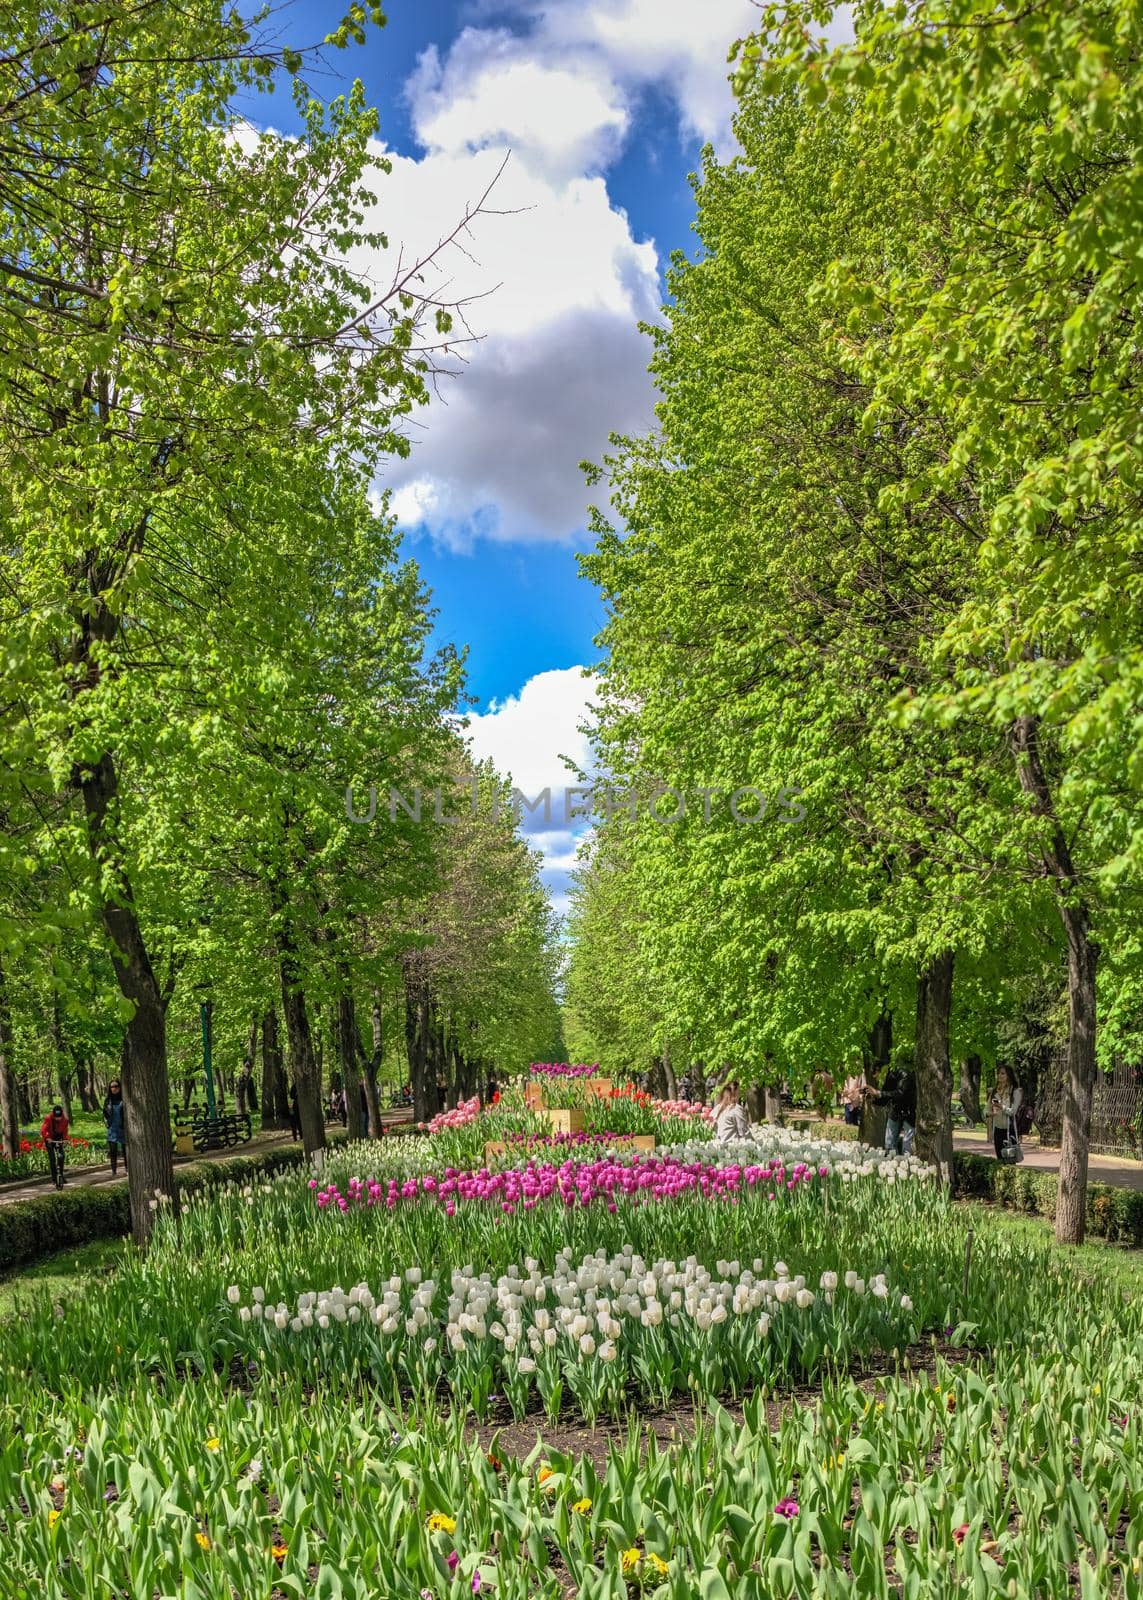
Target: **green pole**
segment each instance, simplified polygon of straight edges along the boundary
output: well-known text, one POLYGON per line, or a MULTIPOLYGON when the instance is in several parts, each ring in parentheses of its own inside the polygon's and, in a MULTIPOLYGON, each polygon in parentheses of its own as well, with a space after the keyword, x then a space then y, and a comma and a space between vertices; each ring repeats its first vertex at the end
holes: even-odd
POLYGON ((213 1120, 216 1115, 216 1110, 212 1069, 211 1046, 211 1019, 212 1003, 207 1001, 200 1004, 200 1015, 202 1032, 206 1098, 208 1115, 213 1120))

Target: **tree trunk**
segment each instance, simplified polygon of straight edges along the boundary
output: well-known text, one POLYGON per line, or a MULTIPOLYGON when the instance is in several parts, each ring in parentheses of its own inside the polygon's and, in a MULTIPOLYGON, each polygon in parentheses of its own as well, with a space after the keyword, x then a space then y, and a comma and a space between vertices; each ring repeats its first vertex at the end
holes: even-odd
POLYGON ((448 1087, 448 1069, 444 1025, 440 1018, 436 1002, 430 999, 429 1014, 429 1040, 430 1078, 433 1098, 431 1104, 433 1115, 446 1109, 448 1087))
POLYGON ((428 1122, 437 1109, 437 1082, 431 1036, 432 1022, 432 1006, 426 981, 417 973, 405 973, 405 1049, 408 1055, 408 1079, 413 1087, 413 1122, 428 1122))
POLYGON ((920 1159, 936 1166, 939 1182, 949 1185, 952 1179, 951 1073, 949 1055, 949 1026, 951 1013, 954 952, 946 949, 932 958, 919 975, 918 985, 915 1060, 917 1099, 916 1152, 920 1159))
POLYGON ((177 1210, 171 1132, 166 1030, 166 1002, 155 975, 134 902, 132 888, 108 824, 118 808, 118 777, 111 754, 105 752, 94 766, 77 770, 75 780, 83 799, 90 852, 104 890, 100 910, 120 991, 135 1009, 125 1031, 122 1082, 126 1139, 130 1154, 128 1184, 133 1238, 140 1244, 148 1242, 155 1220, 154 1202, 162 1197, 177 1210))
POLYGON ((373 992, 370 1016, 372 1035, 370 1053, 364 1050, 359 1032, 357 1036, 358 1057, 361 1064, 368 1116, 370 1138, 380 1138, 382 1129, 380 1101, 378 1095, 377 1079, 383 1057, 383 1016, 381 992, 376 988, 373 992))
POLYGON ((54 985, 54 971, 53 973, 52 998, 52 1012, 50 1032, 53 1060, 53 1078, 59 1094, 59 1100, 70 1123, 73 1119, 73 1110, 70 1089, 70 1074, 65 1063, 66 1058, 58 993, 54 985))
POLYGON ((1086 1208, 1092 1101, 1097 1068, 1096 1041, 1096 974, 1100 947, 1090 937, 1090 915, 1066 837, 1055 812, 1051 789, 1040 757, 1038 717, 1026 715, 1017 718, 1012 730, 1012 745, 1022 789, 1032 799, 1034 814, 1051 823, 1051 839, 1041 848, 1041 859, 1048 874, 1055 880, 1058 907, 1067 940, 1069 1020, 1056 1220, 1056 1236, 1058 1243, 1082 1244, 1086 1227, 1086 1208))
POLYGON ((764 1088, 764 1100, 765 1120, 772 1125, 782 1125, 782 1107, 780 1090, 767 1084, 764 1088))
POLYGON ((336 1014, 336 1033, 345 1100, 347 1133, 350 1140, 359 1140, 365 1138, 365 1119, 362 1112, 361 1095, 361 1082, 358 1069, 357 1032, 353 999, 347 972, 341 973, 342 987, 338 999, 336 1014))
POLYGON ((326 1147, 324 1118, 321 1101, 321 1076, 304 992, 303 979, 294 935, 284 894, 275 887, 276 893, 274 910, 278 913, 277 945, 279 960, 279 972, 291 1076, 296 1090, 304 1153, 309 1158, 326 1147))
POLYGON ((255 1079, 254 1068, 258 1051, 259 1035, 259 1020, 257 1014, 253 1014, 244 1052, 242 1066, 237 1079, 236 1088, 238 1112, 252 1114, 258 1111, 258 1096, 255 1079))
POLYGON ((1056 1220, 1056 1236, 1059 1243, 1082 1244, 1086 1229, 1086 1207, 1092 1104, 1097 1068, 1096 1045, 1096 978, 1099 947, 1090 939, 1087 912, 1081 907, 1072 909, 1065 906, 1061 910, 1068 941, 1068 986, 1069 1020, 1056 1220))
POLYGON ((694 1082, 694 1091, 696 1102, 700 1104, 705 1104, 708 1097, 708 1084, 704 1062, 693 1063, 692 1070, 694 1082))
POLYGON ((662 1066, 666 1097, 673 1102, 678 1099, 678 1089, 676 1077, 673 1068, 668 1047, 664 1046, 662 1057, 662 1066))
POLYGON ((864 1053, 866 1075, 880 1080, 891 1060, 893 1031, 892 1022, 892 1013, 887 1010, 883 1003, 881 1013, 871 1028, 864 1053))
POLYGON ((94 1065, 90 1060, 83 1059, 78 1053, 74 1053, 75 1072, 78 1095, 82 1112, 89 1114, 97 1112, 99 1107, 96 1085, 94 1065))
POLYGON ((962 1109, 969 1125, 975 1127, 983 1121, 980 1097, 982 1066, 979 1054, 973 1054, 961 1060, 959 1075, 959 1096, 962 1109))
POLYGON ((19 1122, 11 1014, 5 973, 0 963, 0 1151, 5 1159, 13 1158, 19 1150, 19 1122))
POLYGON ((261 1028, 262 1070, 262 1093, 261 1126, 264 1131, 289 1127, 288 1087, 286 1081, 281 1049, 276 1008, 270 1006, 263 1016, 261 1028))

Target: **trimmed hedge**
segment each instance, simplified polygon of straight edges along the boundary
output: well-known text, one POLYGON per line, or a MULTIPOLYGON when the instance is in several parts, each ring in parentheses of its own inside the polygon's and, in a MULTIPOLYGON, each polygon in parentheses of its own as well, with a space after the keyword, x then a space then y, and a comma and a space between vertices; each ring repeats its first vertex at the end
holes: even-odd
MULTIPOLYGON (((954 1159, 954 1191, 958 1197, 987 1200, 1017 1211, 1054 1219, 1058 1189, 1057 1174, 1021 1165, 1010 1165, 979 1154, 956 1152, 954 1159)), ((1089 1182, 1087 1200, 1087 1233, 1116 1243, 1143 1247, 1143 1191, 1089 1182)))
MULTIPOLYGON (((126 1235, 131 1230, 127 1186, 123 1183, 50 1191, 38 1198, 0 1206, 0 1275, 57 1253, 94 1240, 126 1235)), ((186 1164, 175 1169, 179 1193, 190 1193, 230 1181, 243 1181, 303 1164, 301 1145, 289 1145, 250 1155, 186 1164)))
POLYGON ((857 1142, 859 1135, 859 1126, 847 1123, 839 1119, 814 1120, 807 1125, 805 1130, 810 1137, 835 1141, 846 1141, 857 1142))

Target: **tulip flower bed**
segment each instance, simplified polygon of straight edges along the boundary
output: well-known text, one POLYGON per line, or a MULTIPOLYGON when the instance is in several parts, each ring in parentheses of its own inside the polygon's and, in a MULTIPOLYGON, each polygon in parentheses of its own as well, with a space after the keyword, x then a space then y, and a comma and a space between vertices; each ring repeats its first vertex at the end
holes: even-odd
MULTIPOLYGON (((0 1184, 47 1176, 49 1169, 45 1141, 37 1136, 35 1139, 20 1138, 17 1153, 7 1158, 0 1157, 0 1184)), ((67 1140, 67 1162, 69 1166, 83 1166, 97 1164, 107 1159, 106 1146, 93 1145, 85 1138, 74 1136, 67 1140)))
POLYGON ((1143 1314, 1109 1287, 1079 1280, 1051 1250, 1013 1243, 996 1218, 980 1219, 965 1285, 966 1219, 919 1163, 769 1128, 730 1148, 699 1139, 641 1155, 618 1148, 525 1149, 502 1173, 442 1156, 471 1126, 428 1137, 339 1148, 318 1178, 301 1172, 194 1196, 179 1219, 160 1207, 153 1248, 59 1309, 49 1304, 7 1325, 0 1381, 0 1518, 5 1596, 57 1600, 165 1595, 251 1600, 333 1596, 460 1600, 462 1596, 781 1600, 1009 1595, 1143 1600, 1143 1314), (660 1448, 639 1420, 662 1414, 675 1442, 660 1448))
POLYGON ((262 1335, 256 1361, 275 1366, 272 1347, 285 1340, 341 1339, 376 1376, 395 1372, 409 1393, 433 1396, 445 1379, 484 1418, 492 1392, 503 1394, 517 1420, 538 1400, 553 1422, 568 1398, 589 1423, 603 1411, 619 1417, 630 1391, 662 1406, 693 1384, 706 1395, 732 1394, 821 1368, 827 1356, 836 1363, 856 1351, 887 1350, 911 1338, 913 1303, 876 1274, 868 1283, 855 1273, 822 1272, 812 1287, 780 1261, 768 1277, 766 1263, 717 1262, 712 1273, 694 1259, 649 1263, 629 1250, 610 1258, 600 1251, 580 1261, 558 1254, 553 1273, 544 1273, 533 1259, 495 1279, 468 1266, 452 1273, 447 1286, 411 1267, 372 1290, 364 1281, 350 1290, 304 1291, 293 1305, 268 1303, 258 1285, 245 1305, 239 1285, 227 1289, 239 1322, 262 1335))
MULTIPOLYGON (((584 1120, 583 1134, 591 1138, 651 1135, 661 1144, 712 1137, 712 1118, 708 1108, 682 1101, 659 1101, 641 1091, 620 1088, 603 1098, 587 1090, 585 1084, 574 1079, 561 1083, 558 1098, 563 1105, 582 1111, 584 1120)), ((471 1168, 483 1158, 485 1143, 508 1142, 518 1138, 551 1136, 551 1124, 544 1111, 527 1105, 519 1085, 505 1089, 497 1104, 483 1108, 476 1097, 440 1114, 418 1130, 436 1141, 435 1164, 471 1168)), ((427 1153, 424 1158, 426 1167, 435 1163, 427 1153)), ((367 1161, 377 1160, 376 1154, 364 1156, 367 1161)))
POLYGON ((779 1161, 743 1165, 713 1161, 713 1146, 708 1146, 706 1159, 683 1161, 670 1154, 659 1156, 604 1157, 590 1162, 569 1159, 562 1164, 528 1161, 523 1167, 491 1172, 486 1168, 467 1172, 448 1167, 440 1174, 389 1180, 349 1178, 344 1195, 335 1182, 320 1186, 317 1179, 309 1179, 319 1209, 333 1208, 341 1211, 382 1206, 392 1211, 398 1204, 439 1203, 451 1217, 461 1203, 476 1202, 497 1206, 506 1215, 512 1215, 518 1206, 527 1212, 553 1197, 566 1206, 588 1206, 600 1201, 614 1212, 620 1199, 640 1203, 671 1200, 693 1192, 712 1200, 738 1200, 745 1192, 761 1186, 771 1201, 829 1174, 828 1167, 813 1168, 800 1161, 788 1169, 779 1161))
POLYGON ((17 1382, 10 1370, 0 1408, 0 1484, 6 1596, 66 1600, 90 1596, 196 1595, 206 1600, 279 1600, 285 1596, 527 1600, 724 1597, 734 1600, 986 1596, 1139 1598, 1143 1509, 1143 1339, 1139 1313, 1050 1269, 1026 1300, 1029 1322, 1046 1313, 1038 1339, 1004 1349, 990 1369, 955 1368, 938 1359, 929 1372, 892 1374, 864 1389, 847 1380, 825 1387, 817 1404, 776 1409, 758 1398, 734 1412, 702 1407, 669 1450, 623 1437, 582 1457, 542 1443, 513 1451, 495 1431, 476 1435, 429 1412, 411 1421, 374 1398, 267 1383, 257 1371, 242 1388, 210 1379, 162 1390, 131 1381, 129 1362, 107 1372, 102 1391, 17 1382))

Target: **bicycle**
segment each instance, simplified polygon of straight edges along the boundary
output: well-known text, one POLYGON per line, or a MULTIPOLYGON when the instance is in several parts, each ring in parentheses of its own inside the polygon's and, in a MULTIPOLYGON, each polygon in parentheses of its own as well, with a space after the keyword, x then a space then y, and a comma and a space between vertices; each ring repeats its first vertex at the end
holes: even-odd
POLYGON ((67 1147, 67 1140, 52 1140, 48 1139, 44 1141, 48 1155, 50 1174, 57 1189, 62 1189, 65 1183, 64 1170, 67 1147))

